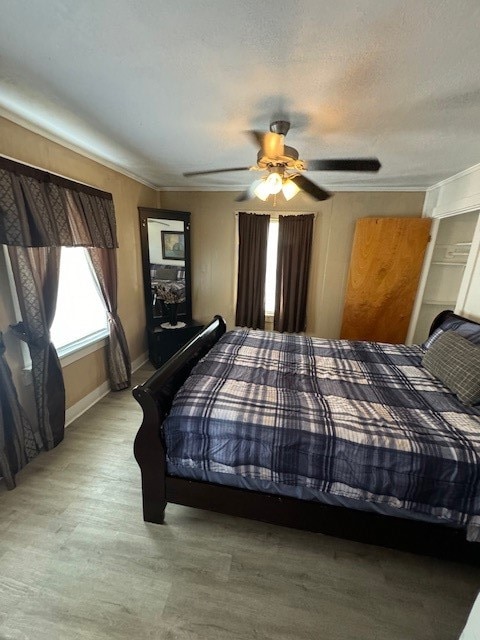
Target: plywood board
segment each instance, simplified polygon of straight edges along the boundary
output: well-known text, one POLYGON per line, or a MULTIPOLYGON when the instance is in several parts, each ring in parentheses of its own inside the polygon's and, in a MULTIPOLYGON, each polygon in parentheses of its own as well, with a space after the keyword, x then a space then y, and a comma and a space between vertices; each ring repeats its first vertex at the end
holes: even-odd
POLYGON ((350 266, 341 333, 342 338, 354 340, 369 340, 396 343, 401 343, 405 341, 426 247, 428 243, 431 220, 424 218, 364 218, 357 221, 350 266))

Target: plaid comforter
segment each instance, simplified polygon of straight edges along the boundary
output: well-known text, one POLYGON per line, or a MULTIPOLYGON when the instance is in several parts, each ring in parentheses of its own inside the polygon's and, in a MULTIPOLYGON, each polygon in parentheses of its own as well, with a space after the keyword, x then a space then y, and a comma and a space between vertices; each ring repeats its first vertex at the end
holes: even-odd
POLYGON ((281 485, 305 486, 318 491, 361 501, 369 501, 435 517, 459 526, 468 526, 472 539, 480 528, 480 408, 465 408, 444 386, 421 366, 422 347, 332 340, 249 330, 235 330, 225 335, 196 367, 176 397, 164 429, 168 461, 174 465, 272 481, 281 485))

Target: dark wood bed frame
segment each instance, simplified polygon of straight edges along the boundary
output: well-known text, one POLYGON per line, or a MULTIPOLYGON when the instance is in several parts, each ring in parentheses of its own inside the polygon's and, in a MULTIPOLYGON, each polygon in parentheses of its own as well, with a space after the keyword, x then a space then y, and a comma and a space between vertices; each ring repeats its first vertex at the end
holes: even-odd
MULTIPOLYGON (((458 561, 480 564, 480 543, 467 543, 464 530, 451 527, 334 506, 287 497, 170 476, 167 472, 166 455, 161 426, 170 409, 174 395, 189 375, 194 365, 202 358, 226 331, 224 319, 216 315, 211 323, 192 339, 144 383, 133 389, 133 395, 143 409, 143 421, 135 439, 134 454, 141 470, 144 521, 163 524, 167 502, 198 508, 321 533, 351 540, 458 561)), ((445 310, 434 319, 430 333, 448 316, 461 317, 445 310)))

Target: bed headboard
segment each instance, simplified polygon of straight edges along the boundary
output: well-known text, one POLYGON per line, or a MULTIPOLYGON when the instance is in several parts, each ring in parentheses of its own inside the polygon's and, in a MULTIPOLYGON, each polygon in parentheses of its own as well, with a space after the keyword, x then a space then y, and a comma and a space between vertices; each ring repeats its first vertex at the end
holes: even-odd
POLYGON ((474 320, 456 314, 451 310, 444 310, 437 315, 434 319, 430 328, 429 335, 430 335, 448 318, 464 320, 473 324, 478 324, 480 327, 480 324, 474 320))
POLYGON ((175 265, 161 264, 150 263, 150 276, 152 279, 163 280, 185 280, 185 267, 181 266, 181 267, 175 265))

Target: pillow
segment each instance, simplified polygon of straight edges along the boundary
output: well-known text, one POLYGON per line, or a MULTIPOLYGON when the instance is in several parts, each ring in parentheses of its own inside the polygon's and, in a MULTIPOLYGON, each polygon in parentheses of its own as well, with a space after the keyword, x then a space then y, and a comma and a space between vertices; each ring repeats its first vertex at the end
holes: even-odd
POLYGON ((424 355, 422 361, 423 366, 453 392, 463 404, 469 406, 480 402, 480 345, 474 344, 454 331, 447 331, 442 333, 424 355))
POLYGON ((459 334, 475 344, 480 344, 480 325, 454 316, 449 316, 441 324, 428 338, 423 344, 423 348, 428 349, 444 332, 451 330, 459 334))

